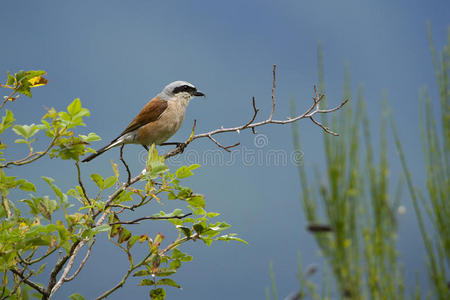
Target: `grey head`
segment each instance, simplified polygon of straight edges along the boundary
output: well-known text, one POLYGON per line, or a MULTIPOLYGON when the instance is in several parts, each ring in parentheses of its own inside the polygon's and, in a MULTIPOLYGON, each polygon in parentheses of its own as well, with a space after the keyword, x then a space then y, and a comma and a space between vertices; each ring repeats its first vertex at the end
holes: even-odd
POLYGON ((183 97, 184 98, 191 98, 197 96, 205 96, 205 94, 197 90, 197 88, 192 84, 188 82, 184 81, 175 81, 164 87, 164 88, 158 96, 163 99, 168 100, 172 99, 174 96, 178 95, 183 97))

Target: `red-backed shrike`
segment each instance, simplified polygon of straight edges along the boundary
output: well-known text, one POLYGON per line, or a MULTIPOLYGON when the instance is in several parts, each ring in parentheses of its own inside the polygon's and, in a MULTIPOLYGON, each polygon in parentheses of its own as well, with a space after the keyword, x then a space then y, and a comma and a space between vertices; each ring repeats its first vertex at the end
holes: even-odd
POLYGON ((152 144, 161 145, 177 132, 183 121, 188 103, 195 96, 205 96, 202 92, 198 91, 194 85, 184 81, 175 81, 166 86, 161 92, 147 103, 140 112, 119 136, 104 147, 87 157, 81 162, 87 162, 108 150, 114 147, 125 144, 142 144, 147 150, 147 146, 152 144))

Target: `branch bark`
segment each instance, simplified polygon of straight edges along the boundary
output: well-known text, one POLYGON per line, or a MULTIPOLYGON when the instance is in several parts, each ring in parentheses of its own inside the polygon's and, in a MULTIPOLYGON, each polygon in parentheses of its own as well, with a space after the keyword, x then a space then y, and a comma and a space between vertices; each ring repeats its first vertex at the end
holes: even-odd
POLYGON ((319 105, 324 96, 324 95, 318 93, 316 86, 314 86, 314 91, 313 104, 303 113, 295 117, 282 120, 273 119, 275 111, 276 105, 275 88, 276 90, 276 65, 273 66, 273 81, 271 98, 272 100, 272 105, 269 117, 263 121, 255 122, 256 117, 259 111, 256 107, 254 96, 252 99, 253 115, 249 122, 239 126, 226 128, 221 128, 207 132, 193 135, 184 143, 181 143, 179 146, 165 154, 165 159, 176 155, 182 153, 185 147, 194 140, 202 138, 208 138, 220 148, 229 152, 230 148, 238 146, 239 142, 229 146, 225 146, 212 136, 229 132, 239 132, 250 128, 254 134, 256 132, 255 128, 271 124, 276 124, 283 125, 295 122, 302 119, 309 119, 327 133, 337 136, 338 134, 316 120, 314 116, 318 114, 330 113, 338 110, 344 106, 350 99, 345 99, 336 107, 329 109, 320 109, 319 105))

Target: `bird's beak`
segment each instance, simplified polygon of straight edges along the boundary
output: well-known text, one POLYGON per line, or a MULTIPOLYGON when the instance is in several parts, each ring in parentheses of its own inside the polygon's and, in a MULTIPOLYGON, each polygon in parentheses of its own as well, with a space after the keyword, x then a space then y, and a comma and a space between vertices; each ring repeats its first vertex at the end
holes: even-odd
POLYGON ((199 91, 195 91, 194 94, 194 96, 205 96, 205 94, 199 91))

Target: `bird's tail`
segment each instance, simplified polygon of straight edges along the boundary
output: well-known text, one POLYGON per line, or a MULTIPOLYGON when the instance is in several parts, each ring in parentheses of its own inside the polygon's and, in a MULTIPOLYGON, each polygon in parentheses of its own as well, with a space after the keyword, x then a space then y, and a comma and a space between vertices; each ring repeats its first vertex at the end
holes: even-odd
POLYGON ((110 149, 114 147, 122 144, 122 142, 123 141, 115 139, 117 140, 114 140, 109 144, 102 148, 96 151, 96 153, 93 153, 81 161, 83 162, 88 162, 93 159, 110 149))

